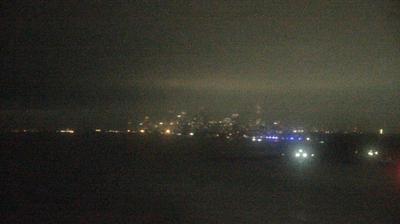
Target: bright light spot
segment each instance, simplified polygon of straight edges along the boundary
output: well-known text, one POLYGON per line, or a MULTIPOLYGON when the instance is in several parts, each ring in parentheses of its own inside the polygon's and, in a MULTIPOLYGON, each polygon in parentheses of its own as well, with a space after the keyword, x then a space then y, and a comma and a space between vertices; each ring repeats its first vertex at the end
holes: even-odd
POLYGON ((308 141, 312 140, 308 137, 305 139, 308 141))
POLYGON ((311 154, 311 157, 314 157, 314 154, 311 154))
POLYGON ((101 132, 103 130, 99 129, 95 129, 95 132, 101 132))
POLYGON ((324 144, 325 142, 324 141, 320 141, 320 144, 324 144))
POLYGON ((261 142, 263 140, 260 138, 256 140, 259 142, 261 142))
POLYGON ((256 142, 256 139, 254 138, 251 140, 254 142, 256 142))
POLYGON ((144 129, 140 129, 140 133, 145 133, 145 130, 144 129))
POLYGON ((303 152, 302 157, 306 158, 308 155, 307 153, 304 153, 303 152))
POLYGON ((179 136, 183 135, 180 133, 175 134, 178 136, 179 136))
POLYGON ((178 119, 179 118, 183 117, 181 115, 177 115, 178 119))
POLYGON ((296 153, 295 156, 296 157, 300 157, 300 153, 296 153))
POLYGON ((297 150, 301 153, 302 151, 303 153, 303 149, 302 149, 297 150))
POLYGON ((378 151, 375 151, 374 154, 377 155, 378 155, 378 151))
POLYGON ((171 134, 171 130, 170 129, 166 129, 168 130, 165 130, 165 134, 171 134))
POLYGON ((373 156, 374 154, 371 149, 368 153, 369 156, 373 156))
POLYGON ((159 125, 163 125, 164 123, 163 122, 159 122, 159 125))
POLYGON ((61 130, 58 132, 63 133, 73 134, 75 131, 71 129, 63 129, 65 130, 61 130))
POLYGON ((384 130, 383 129, 379 129, 379 134, 382 135, 384 134, 384 130))
POLYGON ((129 133, 132 131, 129 129, 126 131, 129 133))
POLYGON ((195 134, 192 132, 190 132, 189 135, 192 136, 195 134))

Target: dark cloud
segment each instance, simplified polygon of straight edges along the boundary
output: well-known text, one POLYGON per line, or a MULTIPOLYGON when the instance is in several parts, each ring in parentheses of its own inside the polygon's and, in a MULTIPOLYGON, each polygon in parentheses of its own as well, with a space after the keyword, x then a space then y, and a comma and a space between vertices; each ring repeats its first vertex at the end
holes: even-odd
POLYGON ((233 111, 251 113, 257 103, 263 106, 266 118, 325 125, 341 126, 354 125, 372 128, 393 122, 392 128, 398 128, 400 111, 397 96, 399 89, 400 54, 399 49, 400 34, 399 4, 394 1, 371 1, 170 1, 100 2, 63 1, 47 2, 28 1, 4 3, 1 29, 4 42, 0 97, 2 114, 9 114, 9 110, 16 111, 39 110, 42 117, 49 113, 50 120, 58 121, 60 111, 70 111, 76 121, 86 111, 103 121, 119 123, 127 117, 140 117, 147 113, 159 116, 170 109, 194 111, 204 106, 212 113, 229 113, 233 111))

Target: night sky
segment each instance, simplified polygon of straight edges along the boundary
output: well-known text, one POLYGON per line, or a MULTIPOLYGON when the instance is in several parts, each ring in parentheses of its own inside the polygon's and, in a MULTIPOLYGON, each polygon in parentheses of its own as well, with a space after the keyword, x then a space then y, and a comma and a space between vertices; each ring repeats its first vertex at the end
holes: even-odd
POLYGON ((80 1, 12 1, 2 3, 1 24, 2 58, 0 84, 0 123, 1 127, 102 126, 120 126, 128 120, 140 120, 147 114, 153 117, 161 117, 169 111, 187 111, 195 114, 201 108, 216 117, 238 112, 245 117, 254 115, 257 104, 261 106, 267 121, 280 120, 288 124, 337 128, 356 127, 375 130, 381 127, 400 131, 400 1, 361 0, 357 1, 213 1, 131 1, 127 4, 120 1, 88 1, 86 5, 80 1))

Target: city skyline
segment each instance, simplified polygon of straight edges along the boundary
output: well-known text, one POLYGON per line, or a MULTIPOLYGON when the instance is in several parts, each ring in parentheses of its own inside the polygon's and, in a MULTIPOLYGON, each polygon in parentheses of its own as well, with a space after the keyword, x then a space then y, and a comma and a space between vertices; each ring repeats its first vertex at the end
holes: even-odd
POLYGON ((54 124, 50 126, 43 125, 35 126, 29 125, 4 128, 0 131, 23 132, 52 131, 57 130, 57 132, 68 133, 69 130, 83 132, 89 131, 102 132, 102 131, 115 133, 134 132, 139 132, 142 128, 159 132, 163 132, 165 128, 172 130, 178 128, 179 125, 186 125, 190 130, 195 131, 206 130, 213 126, 237 125, 241 130, 257 130, 257 132, 267 132, 279 129, 281 131, 286 132, 301 133, 305 132, 310 133, 359 133, 398 134, 399 130, 386 125, 371 128, 367 128, 360 126, 354 126, 348 125, 344 127, 333 127, 314 124, 308 124, 304 122, 288 122, 284 118, 283 120, 273 119, 262 112, 261 107, 257 104, 253 113, 246 114, 234 113, 230 113, 222 115, 211 114, 203 108, 198 111, 193 113, 181 110, 177 111, 169 111, 159 116, 149 116, 148 114, 141 117, 129 117, 125 120, 121 120, 121 123, 117 124, 116 123, 110 124, 100 122, 94 123, 86 122, 83 126, 82 123, 69 121, 63 124, 54 124))

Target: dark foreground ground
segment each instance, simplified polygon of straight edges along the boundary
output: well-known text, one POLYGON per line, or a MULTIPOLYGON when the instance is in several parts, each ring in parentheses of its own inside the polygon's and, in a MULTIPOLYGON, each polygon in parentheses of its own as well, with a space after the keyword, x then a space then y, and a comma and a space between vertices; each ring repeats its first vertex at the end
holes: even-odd
POLYGON ((243 142, 233 142, 227 143, 217 140, 194 138, 139 137, 122 135, 112 136, 70 136, 3 136, 0 141, 1 150, 2 200, 1 213, 2 223, 400 223, 400 167, 396 161, 384 164, 369 161, 343 162, 319 159, 309 163, 299 163, 280 157, 276 157, 263 153, 262 147, 255 148, 243 142))

